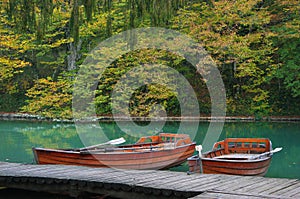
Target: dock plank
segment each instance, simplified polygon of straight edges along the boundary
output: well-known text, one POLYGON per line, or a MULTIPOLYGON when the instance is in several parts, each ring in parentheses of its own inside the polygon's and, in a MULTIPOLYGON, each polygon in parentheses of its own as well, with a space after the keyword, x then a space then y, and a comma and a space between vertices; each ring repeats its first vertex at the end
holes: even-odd
POLYGON ((248 193, 249 192, 259 192, 258 190, 262 187, 266 186, 274 181, 274 178, 260 178, 260 180, 257 180, 255 183, 248 186, 242 187, 239 189, 234 188, 233 192, 234 191, 239 191, 248 193))
POLYGON ((227 187, 222 187, 218 190, 224 190, 229 189, 234 192, 237 192, 244 193, 243 189, 249 189, 254 186, 256 186, 256 184, 261 182, 265 180, 265 179, 258 177, 253 177, 255 178, 251 178, 251 180, 248 180, 247 178, 244 180, 239 181, 230 186, 230 185, 227 187))
POLYGON ((279 185, 275 183, 277 182, 278 183, 276 180, 277 179, 266 179, 266 180, 259 182, 255 188, 253 186, 252 189, 248 189, 247 192, 251 193, 256 192, 260 193, 260 194, 268 190, 277 185, 279 185))
POLYGON ((203 175, 204 179, 198 180, 193 181, 193 184, 191 185, 186 186, 186 188, 187 188, 192 191, 199 192, 203 192, 207 190, 205 187, 210 187, 212 185, 218 184, 222 183, 222 182, 218 176, 215 176, 211 175, 209 176, 204 176, 203 175))
POLYGON ((300 195, 299 193, 300 191, 300 185, 296 185, 298 186, 294 187, 294 189, 287 192, 281 195, 295 198, 300 198, 300 197, 295 196, 298 195, 300 195))
POLYGON ((298 188, 297 193, 296 193, 290 197, 295 198, 300 198, 300 190, 298 188))
POLYGON ((215 180, 211 182, 204 184, 203 184, 200 186, 195 186, 191 187, 191 190, 197 190, 202 191, 202 190, 204 191, 214 189, 218 189, 224 185, 222 184, 225 184, 229 182, 231 182, 235 180, 239 179, 239 176, 229 176, 229 175, 224 178, 223 176, 218 175, 218 176, 217 180, 215 180))
POLYGON ((264 188, 266 189, 259 189, 260 192, 264 194, 271 194, 277 191, 283 190, 284 189, 292 185, 297 182, 297 180, 285 179, 279 179, 277 180, 271 184, 269 185, 271 186, 264 188))
MULTIPOLYGON (((238 190, 247 186, 257 183, 260 179, 261 178, 253 177, 255 178, 247 176, 243 178, 239 178, 239 176, 234 176, 236 177, 230 180, 229 180, 222 184, 222 186, 216 188, 218 190, 227 190, 229 189, 233 191, 238 190)), ((216 189, 213 186, 211 189, 216 189)))
POLYGON ((223 192, 215 192, 207 191, 207 192, 200 194, 194 197, 189 198, 192 199, 263 199, 290 199, 288 198, 277 196, 272 196, 256 194, 245 193, 241 193, 223 192))
POLYGON ((274 194, 282 196, 292 196, 298 194, 300 190, 300 183, 298 182, 296 182, 287 187, 281 189, 277 191, 272 193, 273 194, 274 194))
POLYGON ((109 168, 95 168, 78 166, 56 165, 31 165, 12 163, 4 163, 0 162, 0 186, 4 186, 14 188, 18 188, 36 191, 42 191, 58 193, 64 192, 72 196, 76 197, 83 193, 104 194, 114 197, 131 198, 147 198, 151 199, 160 198, 206 198, 239 198, 243 199, 248 198, 287 198, 285 199, 297 198, 300 194, 300 182, 296 179, 282 179, 258 177, 248 177, 228 175, 200 174, 196 174, 188 175, 182 172, 142 170, 124 170, 109 168))

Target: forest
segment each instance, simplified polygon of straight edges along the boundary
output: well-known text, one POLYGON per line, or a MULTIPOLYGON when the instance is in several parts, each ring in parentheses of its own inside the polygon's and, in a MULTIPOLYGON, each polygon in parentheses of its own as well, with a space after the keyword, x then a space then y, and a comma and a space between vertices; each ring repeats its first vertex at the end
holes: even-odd
MULTIPOLYGON (((300 4, 299 0, 141 0, 1 0, 0 5, 0 112, 21 112, 39 115, 49 118, 72 118, 72 97, 74 80, 87 55, 102 41, 124 31, 144 27, 158 27, 175 30, 192 38, 203 46, 217 65, 223 79, 226 91, 226 114, 232 116, 253 116, 257 117, 274 116, 298 116, 300 111, 300 4)), ((142 64, 162 64, 173 68, 185 77, 193 88, 199 103, 201 114, 210 115, 211 100, 204 80, 186 59, 168 51, 156 49, 132 50, 113 62, 104 72, 97 86, 94 102, 97 116, 112 116, 111 95, 115 85, 121 77, 133 68, 142 64)), ((170 116, 180 116, 180 105, 175 93, 169 89, 154 83, 139 88, 130 99, 130 114, 134 116, 147 116, 153 105, 160 104, 170 116)))

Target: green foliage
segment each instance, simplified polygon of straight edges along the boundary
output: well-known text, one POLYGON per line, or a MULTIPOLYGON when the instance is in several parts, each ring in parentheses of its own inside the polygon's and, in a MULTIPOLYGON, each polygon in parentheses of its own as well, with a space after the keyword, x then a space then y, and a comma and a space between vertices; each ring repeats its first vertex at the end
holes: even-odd
MULTIPOLYGON (((116 84, 126 73, 127 84, 134 85, 139 78, 140 73, 133 73, 127 74, 130 70, 136 67, 142 66, 145 70, 149 69, 150 73, 143 72, 143 76, 154 80, 154 76, 157 81, 147 86, 143 86, 134 92, 129 103, 129 107, 131 115, 136 116, 147 116, 151 112, 154 105, 160 104, 166 111, 170 115, 180 115, 180 107, 177 98, 176 88, 174 82, 175 80, 169 79, 170 75, 168 70, 164 70, 160 68, 162 70, 155 71, 155 65, 164 65, 175 69, 183 75, 189 80, 194 89, 200 91, 197 96, 200 102, 204 104, 210 104, 210 98, 203 97, 203 95, 208 95, 208 91, 205 87, 204 83, 201 79, 199 74, 196 73, 194 67, 185 63, 185 61, 180 57, 171 53, 159 50, 147 49, 148 50, 133 51, 123 56, 106 69, 102 75, 96 93, 95 103, 96 107, 96 112, 101 115, 111 115, 111 98, 112 92, 116 84), (183 64, 185 67, 181 68, 183 64), (167 87, 163 85, 169 85, 167 87)), ((115 100, 121 102, 125 100, 122 96, 115 100)), ((126 110, 122 110, 122 107, 117 107, 120 113, 128 111, 126 110)), ((208 113, 207 109, 203 108, 201 111, 208 113)))
MULTIPOLYGON (((274 75, 279 64, 273 57, 276 56, 278 47, 274 41, 277 36, 269 27, 272 23, 273 16, 270 5, 265 4, 259 0, 243 1, 224 1, 215 1, 213 8, 205 3, 195 3, 184 9, 180 10, 179 14, 174 20, 174 28, 185 31, 204 45, 206 49, 210 52, 217 63, 221 72, 226 85, 228 105, 228 114, 235 114, 269 115, 272 111, 269 101, 270 97, 269 86, 270 80, 274 75)), ((284 70, 289 71, 291 67, 298 67, 300 64, 284 64, 284 70)), ((295 60, 295 54, 288 53, 293 60, 295 60)), ((293 87, 298 91, 300 90, 293 84, 288 84, 293 87)), ((280 73, 286 78, 286 74, 280 73)), ((290 47, 284 48, 289 51, 290 47)), ((297 32, 294 26, 293 30, 297 32)))
MULTIPOLYGON (((273 114, 299 114, 298 103, 300 95, 300 82, 299 78, 300 63, 299 54, 300 44, 299 31, 300 27, 299 4, 298 0, 279 0, 273 1, 251 0, 229 1, 225 0, 211 1, 195 0, 191 1, 175 0, 87 0, 83 1, 43 0, 5 0, 0 3, 0 91, 1 95, 0 106, 0 111, 17 111, 21 110, 35 114, 39 114, 49 117, 71 117, 72 82, 80 65, 91 50, 100 42, 113 35, 129 29, 141 27, 158 26, 175 29, 192 37, 201 43, 214 59, 218 66, 225 84, 227 96, 228 114, 235 115, 254 115, 258 117, 273 114)), ((133 51, 121 57, 108 67, 100 79, 94 78, 99 82, 95 95, 96 112, 100 115, 111 115, 111 95, 115 85, 125 73, 137 66, 152 64, 162 64, 173 68, 186 77, 196 92, 200 107, 201 113, 209 114, 211 105, 208 91, 202 78, 186 60, 168 52, 150 49, 139 51, 133 51)), ((180 115, 180 107, 176 95, 175 88, 167 88, 159 84, 152 84, 138 88, 130 100, 130 111, 133 116, 144 116, 151 114, 152 108, 159 103, 170 115, 180 115)), ((128 35, 129 46, 135 43, 136 35, 128 35)), ((160 78, 161 84, 169 82, 164 78, 160 78)))
MULTIPOLYGON (((7 17, 1 17, 0 22, 0 55, 0 89, 1 97, 3 94, 7 100, 8 95, 14 95, 20 93, 24 94, 25 90, 29 88, 29 84, 30 84, 26 78, 24 78, 24 72, 26 68, 31 66, 31 63, 26 59, 25 55, 24 50, 29 48, 28 43, 24 41, 24 37, 20 34, 15 34, 11 29, 5 28, 10 25, 7 17)), ((12 107, 7 107, 7 104, 5 105, 9 110, 12 107)))
POLYGON ((26 95, 31 100, 28 100, 28 105, 23 108, 22 111, 29 113, 37 114, 43 116, 51 118, 55 118, 58 116, 62 118, 68 118, 68 119, 72 118, 71 106, 72 100, 72 82, 68 81, 67 82, 67 78, 63 79, 59 78, 59 80, 55 82, 49 77, 47 78, 40 79, 36 81, 34 86, 28 90, 26 95))
POLYGON ((278 49, 277 51, 278 61, 279 59, 278 69, 275 74, 274 77, 278 78, 282 81, 286 89, 290 91, 293 97, 300 97, 300 59, 299 55, 300 51, 300 19, 299 14, 300 6, 299 2, 295 1, 279 1, 275 8, 273 5, 273 12, 277 12, 279 9, 285 11, 280 15, 280 19, 275 18, 274 20, 277 24, 271 30, 277 35, 274 39, 274 43, 278 49), (277 20, 281 20, 285 22, 283 23, 277 22, 277 20))

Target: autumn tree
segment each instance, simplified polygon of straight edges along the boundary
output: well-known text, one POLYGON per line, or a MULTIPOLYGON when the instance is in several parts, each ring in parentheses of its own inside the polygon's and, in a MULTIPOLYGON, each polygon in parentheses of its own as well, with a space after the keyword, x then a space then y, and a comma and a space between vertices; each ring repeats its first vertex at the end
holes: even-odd
POLYGON ((267 114, 270 106, 268 101, 269 99, 269 92, 266 86, 266 77, 270 76, 273 67, 272 55, 276 49, 272 46, 272 39, 273 34, 266 28, 270 23, 270 14, 267 8, 259 0, 243 1, 222 1, 216 1, 211 5, 204 3, 195 3, 180 11, 178 17, 175 18, 173 27, 184 31, 202 43, 215 60, 222 74, 226 87, 227 92, 228 114, 267 114))
POLYGON ((300 6, 299 1, 275 1, 270 4, 270 11, 272 14, 271 22, 273 26, 270 28, 275 36, 273 37, 274 45, 276 48, 276 52, 273 59, 277 64, 277 70, 273 71, 273 74, 270 79, 272 85, 271 89, 273 93, 271 99, 276 113, 289 114, 293 112, 299 112, 299 108, 298 103, 300 99, 300 60, 299 56, 300 50, 300 19, 299 14, 300 6))
MULTIPOLYGON (((274 1, 250 0, 228 1, 194 0, 190 1, 176 0, 73 0, 69 1, 61 0, 2 0, 0 4, 0 91, 1 95, 0 104, 0 111, 19 111, 22 106, 24 111, 49 117, 70 117, 72 85, 77 72, 89 52, 96 47, 98 43, 116 34, 133 28, 155 26, 171 28, 189 35, 204 46, 214 59, 222 75, 226 88, 227 96, 228 114, 237 115, 254 115, 259 116, 275 114, 299 114, 298 103, 300 94, 299 67, 299 2, 295 0, 278 0, 274 1)), ((199 100, 201 109, 208 113, 210 109, 210 98, 204 83, 196 72, 187 61, 168 52, 150 49, 142 51, 133 51, 116 60, 105 72, 97 87, 95 99, 95 103, 98 114, 107 115, 111 114, 111 106, 110 95, 118 79, 132 68, 142 63, 156 63, 165 64, 185 75, 196 92, 199 100)), ((178 102, 171 91, 153 84, 137 90, 131 102, 131 110, 133 115, 146 115, 147 110, 155 103, 161 103, 173 115, 180 115, 178 102)), ((127 34, 128 46, 133 47, 137 35, 127 34)))

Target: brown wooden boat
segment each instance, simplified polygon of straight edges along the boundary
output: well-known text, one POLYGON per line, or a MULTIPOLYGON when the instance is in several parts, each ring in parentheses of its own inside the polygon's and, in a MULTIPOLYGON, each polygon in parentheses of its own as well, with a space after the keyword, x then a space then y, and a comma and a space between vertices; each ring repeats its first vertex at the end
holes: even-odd
POLYGON ((185 134, 177 134, 163 133, 153 136, 142 137, 135 144, 118 146, 94 147, 95 146, 78 149, 57 149, 33 148, 33 151, 37 164, 54 164, 77 165, 96 167, 109 167, 127 169, 163 169, 172 167, 180 164, 186 161, 186 159, 194 153, 195 146, 195 142, 192 142, 189 136, 185 134))
POLYGON ((200 156, 196 155, 188 158, 189 172, 201 172, 209 174, 220 174, 243 175, 257 175, 262 176, 266 174, 272 158, 272 154, 281 150, 283 148, 277 148, 274 150, 272 150, 272 145, 270 140, 266 138, 229 138, 222 141, 215 143, 212 150, 205 153, 200 156))

